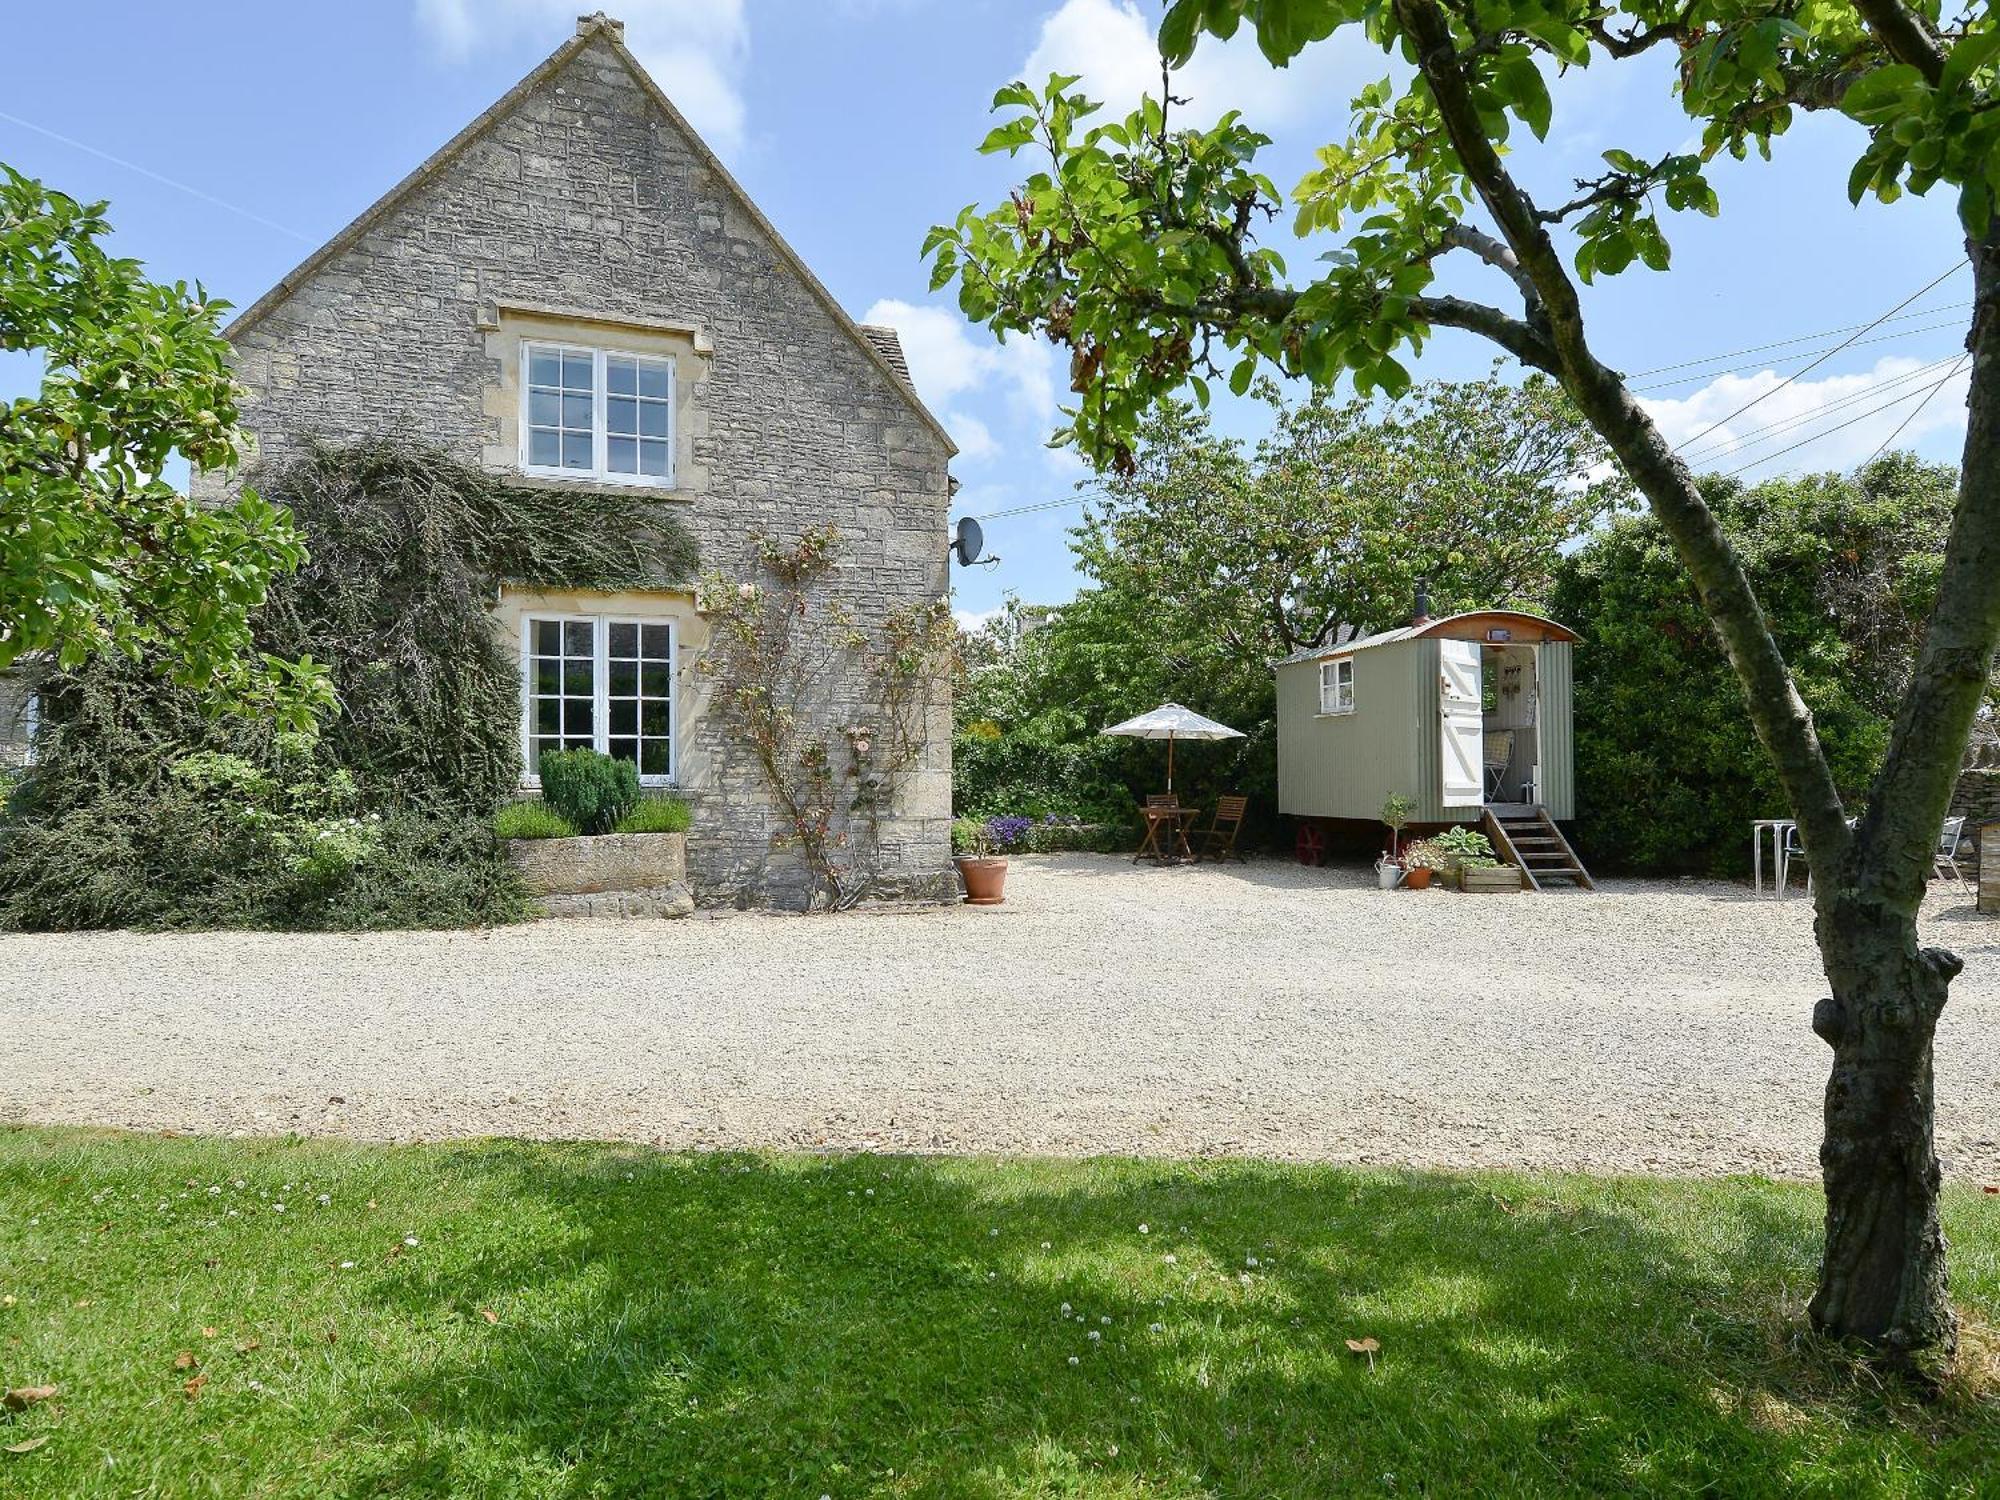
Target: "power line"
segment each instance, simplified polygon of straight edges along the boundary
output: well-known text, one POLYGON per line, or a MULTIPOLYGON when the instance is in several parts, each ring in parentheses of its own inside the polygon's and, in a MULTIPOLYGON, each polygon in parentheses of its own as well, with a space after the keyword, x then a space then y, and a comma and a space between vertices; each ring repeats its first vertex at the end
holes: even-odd
POLYGON ((200 200, 307 243, 312 243, 311 237, 247 209, 153 170, 1 110, 0 118, 13 124, 192 196, 200 200))
POLYGON ((1961 354, 1942 380, 1927 392, 1917 406, 1875 450, 1864 463, 1862 467, 1872 463, 1885 452, 1922 411, 1937 391, 1954 379, 1963 365, 1970 357, 1970 351, 1961 354))
POLYGON ((1679 452, 1771 397, 1855 342, 1861 333, 1872 330, 1926 294, 1968 264, 1966 260, 1957 260, 1944 272, 1918 291, 1905 298, 1881 316, 1864 325, 1852 336, 1822 354, 1775 386, 1677 446, 1674 451, 1679 452))
MULTIPOLYGON (((1762 369, 1764 365, 1756 365, 1706 370, 1644 385, 1634 385, 1629 388, 1636 394, 1646 394, 1700 381, 1712 381, 1735 375, 1743 375, 1762 369)), ((1952 318, 1910 329, 1902 329, 1869 338, 1855 340, 1844 347, 1851 349, 1912 338, 1931 332, 1962 329, 1965 325, 1962 319, 1952 318)), ((1821 351, 1805 350, 1767 363, 1784 364, 1793 359, 1806 359, 1821 351)), ((1926 310, 1920 317, 1948 310, 1944 308, 1926 310)))
MULTIPOLYGON (((1722 477, 1732 477, 1807 445, 1821 440, 1902 403, 1918 393, 1910 390, 1875 408, 1858 414, 1820 432, 1809 435, 1786 447, 1727 472, 1722 477)), ((1948 374, 1922 393, 1925 401, 1953 377, 1948 374)))
POLYGON ((1739 436, 1726 437, 1715 444, 1684 456, 1689 464, 1707 463, 1748 451, 1789 430, 1815 422, 1834 413, 1875 398, 1899 387, 1921 382, 1954 362, 1956 355, 1947 354, 1939 359, 1870 385, 1806 411, 1750 429, 1739 436))
MULTIPOLYGON (((1885 323, 1907 321, 1971 307, 1971 301, 1918 310, 1878 320, 1875 324, 1858 324, 1777 340, 1772 342, 1662 366, 1632 373, 1627 380, 1640 380, 1674 371, 1755 354, 1852 332, 1862 332, 1885 323)), ((1901 337, 1905 334, 1897 333, 1885 337, 1901 337)), ((1688 378, 1709 378, 1700 375, 1688 378)))

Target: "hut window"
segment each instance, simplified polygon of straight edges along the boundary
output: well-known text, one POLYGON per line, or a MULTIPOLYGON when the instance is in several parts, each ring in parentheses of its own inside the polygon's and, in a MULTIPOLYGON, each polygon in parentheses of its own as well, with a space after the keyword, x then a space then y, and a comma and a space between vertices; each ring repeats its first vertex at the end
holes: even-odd
POLYGON ((1321 663, 1319 685, 1321 714, 1345 714, 1354 710, 1353 659, 1349 657, 1321 663))

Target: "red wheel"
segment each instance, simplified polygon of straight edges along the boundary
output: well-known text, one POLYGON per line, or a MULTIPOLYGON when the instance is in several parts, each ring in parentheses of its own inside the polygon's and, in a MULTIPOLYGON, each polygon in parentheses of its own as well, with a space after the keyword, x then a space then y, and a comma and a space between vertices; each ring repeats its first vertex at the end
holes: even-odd
POLYGON ((1318 866, 1322 864, 1326 853, 1326 836, 1323 829, 1309 822, 1301 822, 1297 828, 1295 850, 1297 862, 1307 866, 1318 866))

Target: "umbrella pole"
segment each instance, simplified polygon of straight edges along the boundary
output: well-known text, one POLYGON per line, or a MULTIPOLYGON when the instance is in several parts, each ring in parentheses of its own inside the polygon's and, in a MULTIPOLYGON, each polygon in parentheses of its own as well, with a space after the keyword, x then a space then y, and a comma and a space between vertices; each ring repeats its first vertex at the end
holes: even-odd
POLYGON ((1168 737, 1169 753, 1168 760, 1166 790, 1171 793, 1173 788, 1174 733, 1170 730, 1168 737))

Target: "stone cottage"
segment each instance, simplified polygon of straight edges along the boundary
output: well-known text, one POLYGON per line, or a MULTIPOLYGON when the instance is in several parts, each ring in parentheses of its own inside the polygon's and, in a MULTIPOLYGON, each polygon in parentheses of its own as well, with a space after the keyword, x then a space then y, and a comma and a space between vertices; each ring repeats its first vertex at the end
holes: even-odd
MULTIPOLYGON (((499 475, 542 486, 643 486, 675 501, 709 568, 746 576, 756 531, 783 541, 831 520, 845 543, 834 587, 865 630, 900 606, 946 594, 950 437, 913 391, 895 332, 856 324, 800 260, 625 47, 620 22, 596 13, 529 76, 248 309, 227 329, 243 390, 243 422, 261 460, 279 458, 300 440, 409 434, 499 475)), ((496 604, 496 627, 518 644, 524 675, 522 745, 529 786, 542 748, 582 744, 635 760, 646 783, 680 788, 694 806, 690 872, 703 900, 788 901, 804 883, 794 855, 773 849, 774 815, 756 768, 705 717, 699 660, 705 631, 691 591, 558 594, 508 587, 496 604), (587 684, 585 695, 533 691, 551 680, 587 684)), ((933 691, 922 760, 881 832, 882 877, 890 888, 948 890, 950 758, 948 683, 933 691)), ((828 714, 866 712, 856 684, 830 684, 828 714)), ((208 475, 197 486, 219 495, 232 480, 208 475)))

